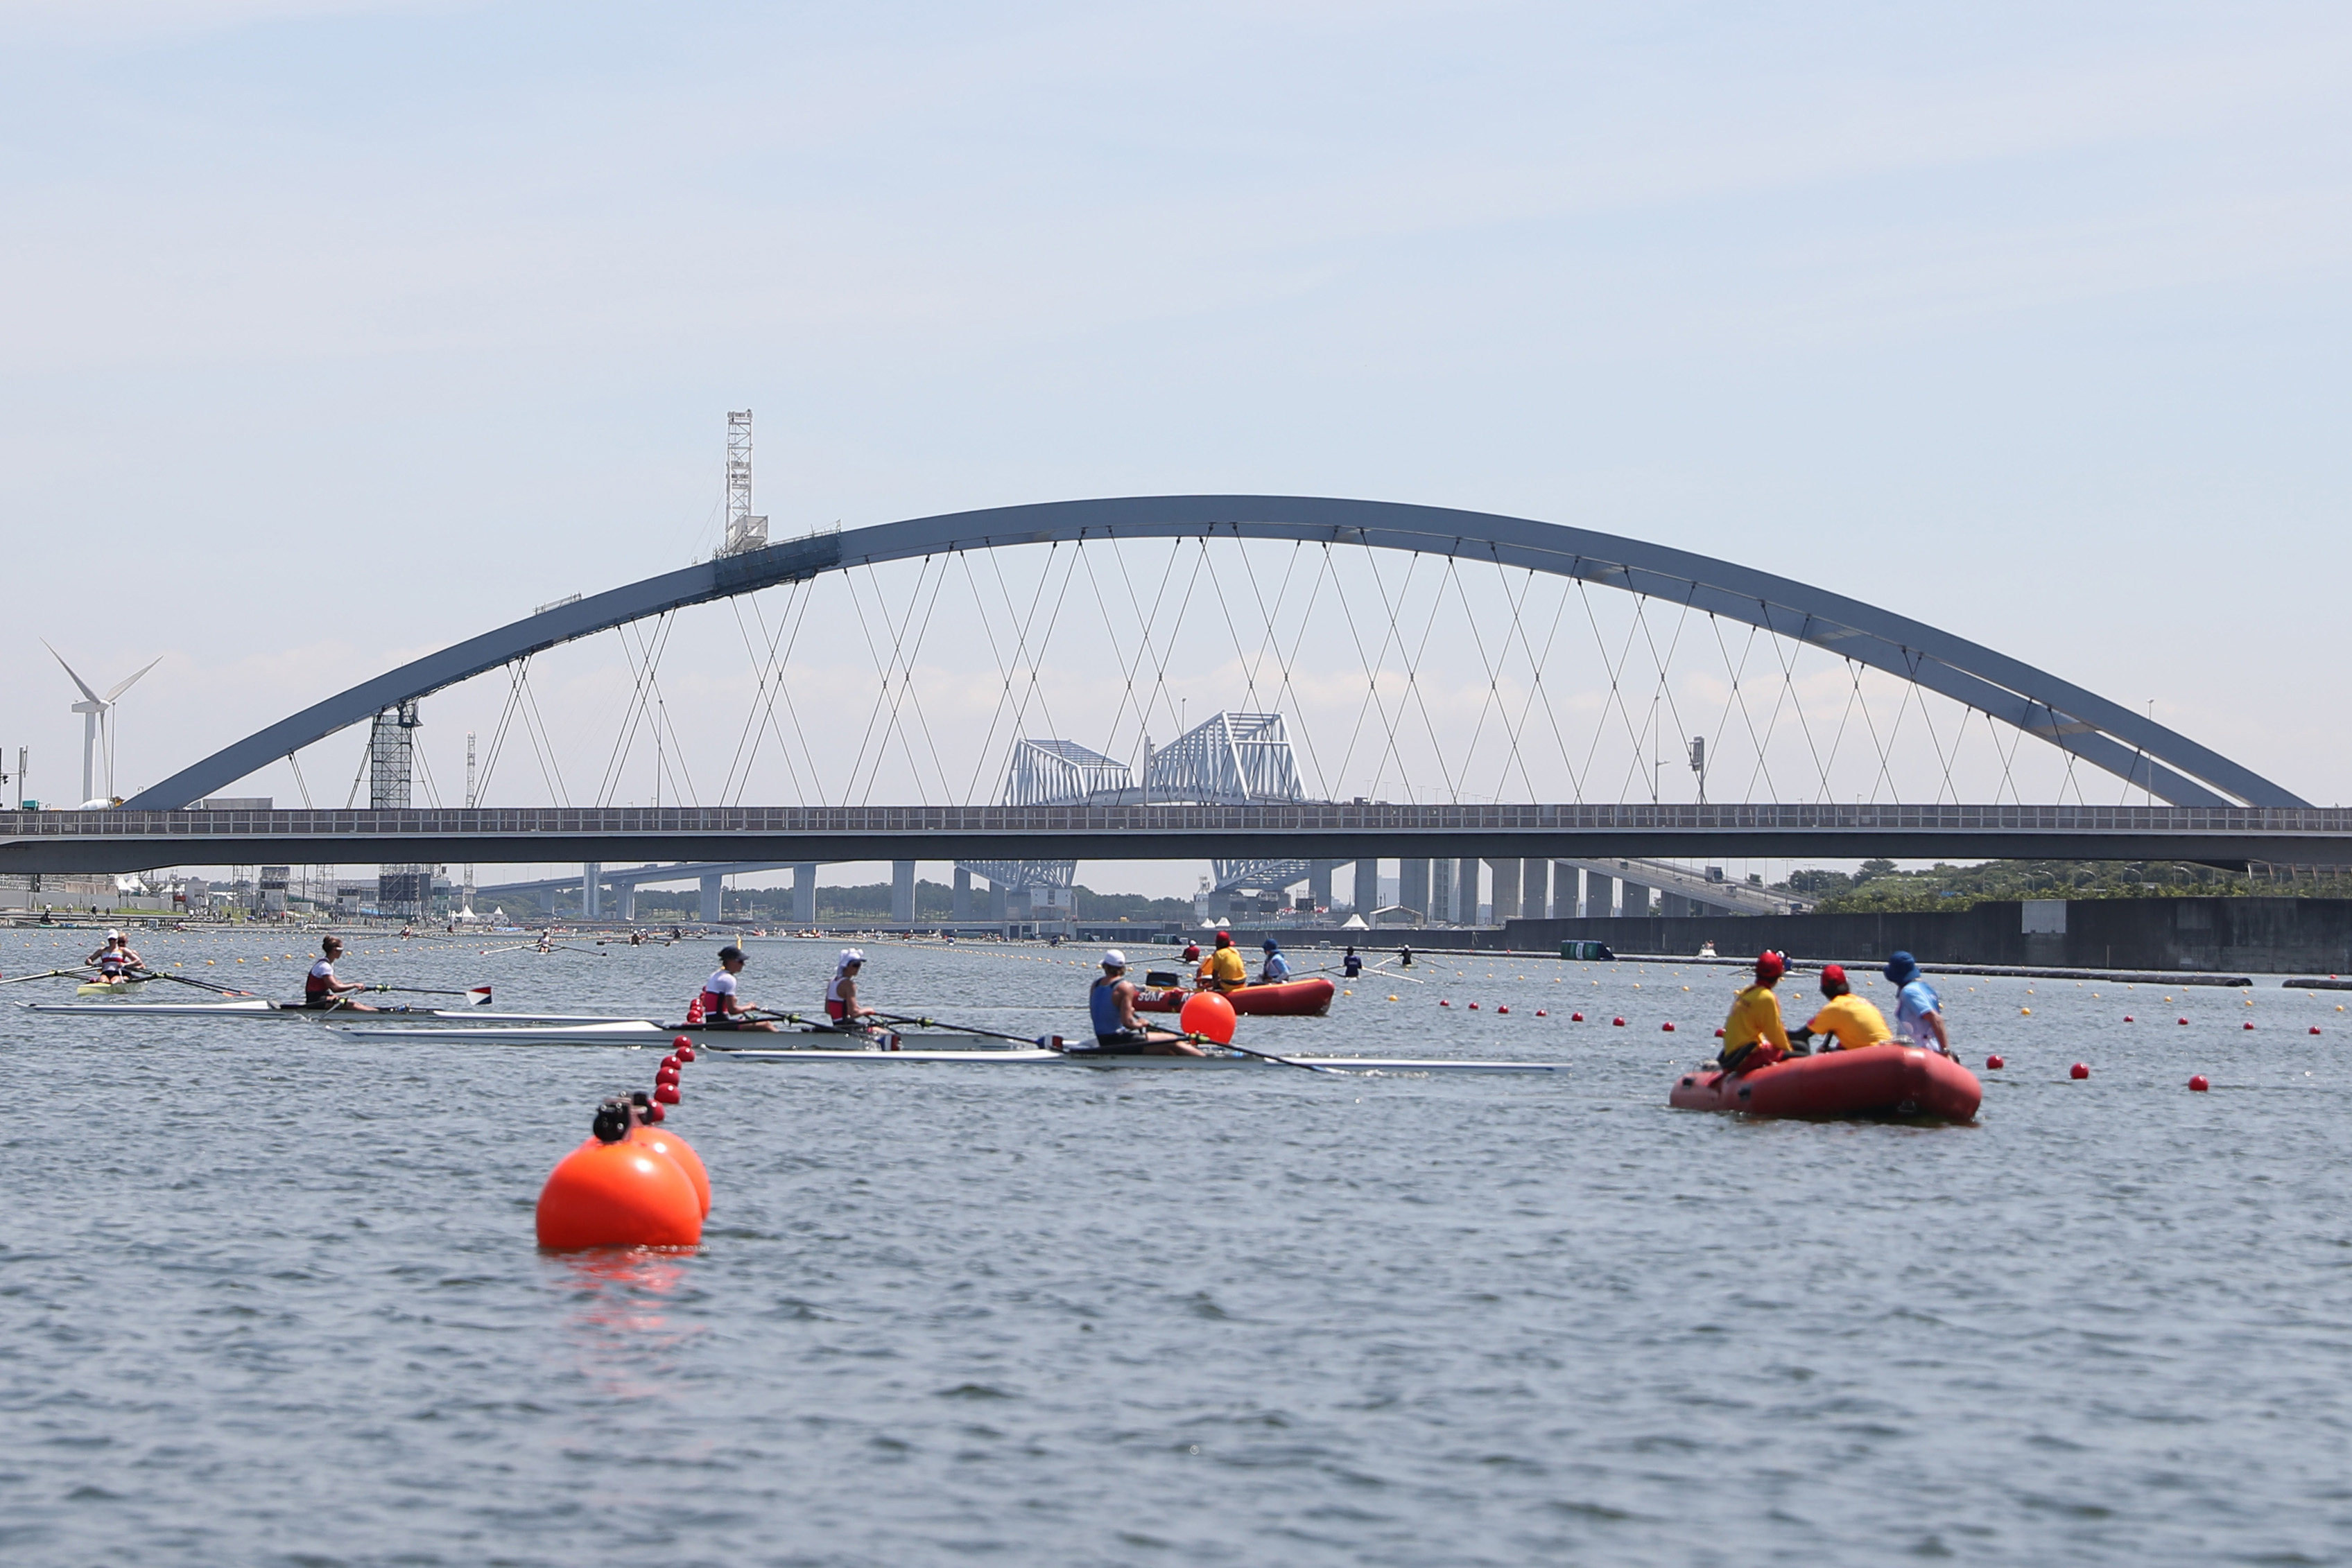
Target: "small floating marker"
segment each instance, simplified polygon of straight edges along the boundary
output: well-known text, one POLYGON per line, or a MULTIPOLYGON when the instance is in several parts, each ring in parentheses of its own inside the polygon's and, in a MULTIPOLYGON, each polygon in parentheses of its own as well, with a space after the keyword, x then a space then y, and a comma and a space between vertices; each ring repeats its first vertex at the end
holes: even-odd
POLYGON ((1985 1066, 1990 1071, 2001 1071, 2005 1066, 2005 1059, 1998 1054, 1987 1056, 1985 1066))
POLYGON ((1468 1010, 1480 1010, 1480 1004, 1474 1001, 1468 1005, 1468 1010))
POLYGON ((1719 1039, 1725 1038, 1725 1030, 1719 1026, 1714 1032, 1715 1038, 1719 1039))
POLYGON ((2123 1021, 2128 1024, 2137 1021, 2132 1015, 2124 1015, 2123 1021))
POLYGON ((1662 1032, 1675 1032, 1675 1025, 1671 1021, 1666 1021, 1661 1024, 1662 1032))
POLYGON ((2188 1082, 2188 1087, 2191 1092, 2203 1092, 2210 1091, 2210 1082, 2205 1075, 2198 1074, 2192 1076, 2188 1082))
POLYGON ((1536 1012, 1535 1016, 1540 1018, 1548 1016, 1546 1009, 1538 1009, 1536 1012))
POLYGON ((2030 1016, 2032 1009, 2029 1007, 2022 1007, 2021 1009, 2021 1016, 2030 1016))
POLYGON ((2309 1034, 2315 1036, 2320 1035, 2321 1030, 2317 1025, 2310 1026, 2309 1034))
POLYGON ((2176 1021, 2180 1025, 2188 1025, 2189 1021, 2186 1017, 2180 1017, 2176 1021))
POLYGON ((2086 1080, 2090 1075, 2090 1071, 2086 1064, 2076 1062, 2070 1067, 2070 1078, 2076 1081, 2086 1080))
POLYGON ((1612 1017, 1612 1027, 1624 1027, 1626 1021, 1622 1016, 1612 1017))
POLYGON ((1584 1015, 1580 1011, 1572 1012, 1570 1021, 1575 1021, 1580 1022, 1584 1021, 1584 1015))
POLYGON ((1386 998, 1389 1002, 1394 1002, 1399 999, 1396 995, 1392 994, 1386 998))
POLYGON ((1507 1006, 1498 1006, 1495 1010, 1499 1015, 1508 1014, 1509 1010, 1508 1007, 1507 1006))
POLYGON ((1451 1004, 1449 999, 1441 998, 1437 1004, 1442 1008, 1450 1008, 1451 1004))
POLYGON ((2243 1023, 2242 1028, 2245 1030, 2252 1030, 2255 1028, 2252 1020, 2248 1020, 2243 1023))

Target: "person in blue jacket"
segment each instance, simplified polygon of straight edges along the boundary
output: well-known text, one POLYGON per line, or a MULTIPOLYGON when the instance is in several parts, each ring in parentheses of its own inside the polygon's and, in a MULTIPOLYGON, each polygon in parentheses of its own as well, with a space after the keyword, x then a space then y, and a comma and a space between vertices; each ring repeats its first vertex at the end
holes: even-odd
POLYGON ((1286 983, 1291 978, 1291 970, 1276 940, 1267 937, 1262 944, 1265 956, 1258 983, 1269 985, 1286 983))
POLYGON ((1895 1028, 1917 1048, 1951 1054, 1948 1035, 1937 992, 1923 976, 1914 956, 1906 950, 1892 953, 1883 973, 1898 989, 1895 1028))

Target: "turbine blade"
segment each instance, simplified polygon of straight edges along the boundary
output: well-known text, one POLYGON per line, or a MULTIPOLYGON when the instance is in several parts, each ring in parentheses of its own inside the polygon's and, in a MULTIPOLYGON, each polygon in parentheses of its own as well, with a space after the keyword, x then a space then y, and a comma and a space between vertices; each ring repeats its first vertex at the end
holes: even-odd
POLYGON ((161 655, 146 666, 121 681, 107 693, 103 700, 110 705, 142 677, 161 663, 161 655))
POLYGON ((51 645, 47 644, 44 639, 44 644, 51 653, 89 702, 95 704, 102 704, 104 700, 68 665, 51 645))

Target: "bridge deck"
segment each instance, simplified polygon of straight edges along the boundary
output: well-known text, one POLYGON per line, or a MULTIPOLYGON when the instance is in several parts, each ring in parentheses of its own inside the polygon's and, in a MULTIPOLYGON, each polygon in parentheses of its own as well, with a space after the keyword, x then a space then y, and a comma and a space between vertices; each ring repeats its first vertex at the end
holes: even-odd
POLYGON ((177 864, 453 861, 496 863, 639 860, 1175 859, 1268 855, 1346 859, 1374 855, 1593 858, 1615 855, 1796 857, 2177 859, 2224 862, 2352 863, 2352 809, 2307 807, 1742 804, 1672 805, 1291 803, 1250 805, 478 808, 432 810, 0 811, 0 871, 17 873, 120 872, 177 864))

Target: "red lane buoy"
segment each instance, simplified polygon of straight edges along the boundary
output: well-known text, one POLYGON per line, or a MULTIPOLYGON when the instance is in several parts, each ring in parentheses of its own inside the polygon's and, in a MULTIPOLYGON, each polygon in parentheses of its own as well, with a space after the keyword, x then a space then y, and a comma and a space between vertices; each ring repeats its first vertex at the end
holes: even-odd
POLYGON ((1179 1021, 1185 1033, 1202 1035, 1218 1044, 1230 1044, 1236 1028, 1236 1017, 1232 1002, 1220 992, 1200 992, 1187 998, 1180 1013, 1179 1021))
POLYGON ((1479 1010, 1480 1005, 1475 1001, 1468 1004, 1468 1010, 1479 1010))
POLYGON ((536 1226, 539 1245, 557 1251, 611 1246, 690 1247, 699 1243, 702 1210, 696 1188, 680 1164, 667 1155, 625 1138, 610 1144, 593 1137, 565 1157, 549 1176, 537 1203, 536 1226))
POLYGON ((2176 1021, 2180 1025, 2185 1026, 2189 1024, 2189 1020, 2185 1017, 2180 1017, 2176 1021))
POLYGON ((2188 1087, 2191 1092, 2203 1092, 2210 1091, 2210 1083, 2205 1075, 2194 1075, 2189 1080, 2188 1087))
POLYGON ((1570 1021, 1574 1021, 1579 1022, 1585 1021, 1584 1017, 1580 1011, 1571 1012, 1570 1021))
POLYGON ((2315 1036, 2320 1035, 2321 1031, 2319 1026, 2310 1026, 2309 1034, 2315 1036))
POLYGON ((1450 1008, 1451 1004, 1449 999, 1441 998, 1437 1005, 1442 1008, 1450 1008))
POLYGON ((1671 1021, 1666 1021, 1662 1024, 1662 1032, 1675 1032, 1675 1025, 1671 1021))
POLYGON ((710 1186, 706 1168, 692 1147, 674 1131, 642 1126, 633 1132, 630 1141, 662 1154, 672 1159, 688 1177, 696 1193, 701 1216, 707 1219, 711 1205, 710 1186))
POLYGON ((1624 1017, 1619 1016, 1612 1018, 1612 1027, 1624 1027, 1625 1021, 1624 1017))
POLYGON ((1999 1054, 1989 1055, 1986 1061, 1986 1068, 1990 1071, 2000 1071, 2005 1067, 2005 1059, 1999 1054))
POLYGON ((2251 1020, 2242 1023, 2242 1029, 2245 1030, 2252 1030, 2255 1026, 2251 1020))
POLYGON ((2132 1015, 2124 1015, 2123 1021, 2128 1024, 2137 1021, 2132 1015))
POLYGON ((1540 1018, 1548 1016, 1547 1009, 1538 1009, 1536 1012, 1535 1016, 1540 1018))
POLYGON ((680 1092, 677 1083, 673 1080, 665 1082, 657 1081, 652 1094, 653 1103, 657 1106, 677 1105, 681 1101, 680 1092))
POLYGON ((1726 1030, 1719 1026, 1714 1032, 1714 1037, 1717 1039, 1725 1038, 1726 1034, 1726 1030))
POLYGON ((2075 1080, 2086 1080, 2090 1075, 2090 1071, 2086 1064, 2076 1062, 2070 1067, 2070 1078, 2075 1080))
POLYGON ((1508 1014, 1509 1009, 1507 1005, 1498 1005, 1495 1010, 1499 1015, 1508 1014))

